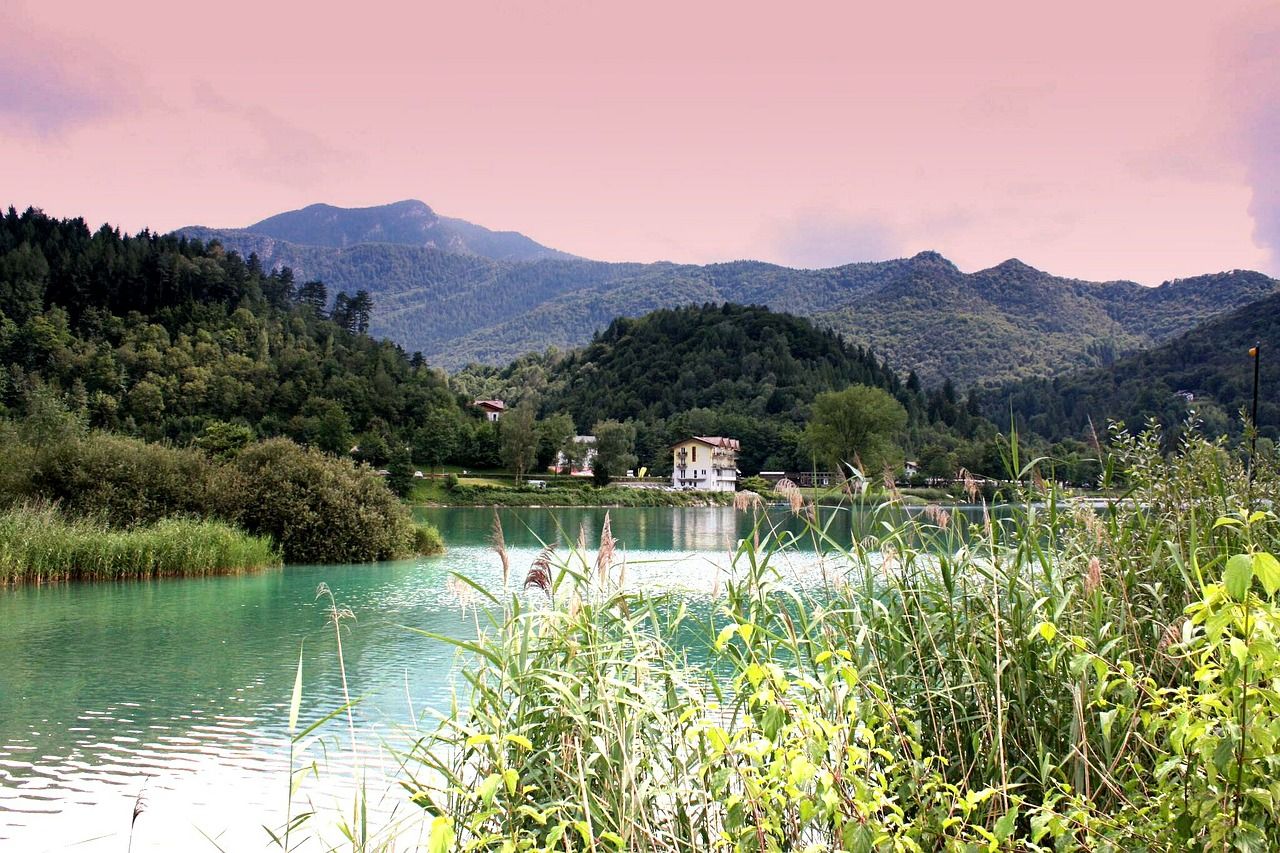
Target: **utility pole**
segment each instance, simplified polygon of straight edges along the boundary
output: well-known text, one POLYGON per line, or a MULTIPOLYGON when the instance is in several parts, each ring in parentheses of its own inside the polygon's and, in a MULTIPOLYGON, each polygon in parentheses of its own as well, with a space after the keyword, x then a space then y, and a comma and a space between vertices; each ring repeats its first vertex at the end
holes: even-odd
POLYGON ((1253 389, 1250 427, 1251 431, 1251 443, 1248 481, 1251 489, 1256 470, 1256 447, 1258 431, 1258 411, 1260 364, 1260 342, 1255 342, 1254 346, 1248 351, 1253 360, 1253 389))

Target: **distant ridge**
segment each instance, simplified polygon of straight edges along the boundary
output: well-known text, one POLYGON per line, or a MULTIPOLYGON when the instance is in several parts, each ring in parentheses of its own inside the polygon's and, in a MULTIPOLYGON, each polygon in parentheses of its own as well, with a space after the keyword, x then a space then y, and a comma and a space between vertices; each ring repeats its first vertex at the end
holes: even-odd
POLYGON ((243 230, 181 229, 191 239, 216 240, 246 256, 253 251, 270 267, 291 266, 300 279, 320 278, 334 291, 369 290, 375 302, 372 330, 450 370, 472 362, 503 364, 524 353, 583 345, 617 316, 636 317, 657 309, 704 303, 754 304, 806 317, 882 354, 901 370, 914 369, 927 384, 950 378, 960 386, 996 384, 1109 364, 1121 356, 1172 338, 1204 321, 1280 290, 1280 283, 1258 272, 1238 270, 1178 280, 1152 288, 1128 281, 1098 283, 1054 276, 1015 259, 968 274, 937 252, 925 251, 907 259, 849 264, 826 269, 793 269, 757 261, 697 265, 668 263, 606 263, 569 256, 511 232, 494 232, 473 224, 439 216, 421 201, 405 201, 379 207, 346 209, 320 204, 265 219, 243 230))
POLYGON ((518 261, 572 256, 544 246, 517 232, 491 230, 464 220, 440 216, 424 202, 410 199, 385 205, 359 208, 342 208, 327 204, 315 204, 269 217, 242 229, 219 229, 196 226, 184 227, 180 232, 203 240, 218 239, 228 245, 246 233, 306 246, 345 248, 360 244, 389 244, 433 248, 452 253, 477 255, 495 260, 518 261))
POLYGON ((1236 309, 1219 315, 1155 347, 1126 356, 1108 366, 1084 370, 1051 380, 1027 378, 984 393, 982 401, 986 414, 998 423, 1012 411, 1021 420, 1023 427, 1052 440, 1088 438, 1091 427, 1102 434, 1109 419, 1124 422, 1131 431, 1140 431, 1151 417, 1161 422, 1170 437, 1177 435, 1184 422, 1194 413, 1210 438, 1226 433, 1238 436, 1243 429, 1239 414, 1251 401, 1253 363, 1247 351, 1256 343, 1262 344, 1261 385, 1258 425, 1261 436, 1280 441, 1280 405, 1275 392, 1280 386, 1280 293, 1275 293, 1236 309))

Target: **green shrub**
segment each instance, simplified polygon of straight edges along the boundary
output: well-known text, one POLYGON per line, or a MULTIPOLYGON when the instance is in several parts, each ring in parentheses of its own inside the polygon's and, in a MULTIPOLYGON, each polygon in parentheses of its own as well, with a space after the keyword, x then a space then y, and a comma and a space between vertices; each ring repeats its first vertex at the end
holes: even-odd
POLYGON ((414 525, 414 539, 413 550, 415 554, 427 556, 442 554, 445 550, 444 541, 438 529, 429 523, 419 522, 414 525))
POLYGON ((347 460, 302 447, 286 439, 272 439, 246 447, 226 467, 227 476, 220 478, 217 502, 221 515, 250 531, 271 536, 279 545, 289 563, 365 562, 401 558, 414 552, 415 532, 407 509, 372 471, 347 460))
POLYGON ((415 552, 415 533, 406 509, 388 489, 383 479, 347 460, 304 449, 285 438, 245 445, 230 459, 211 456, 194 448, 179 448, 95 432, 83 438, 64 439, 36 450, 18 441, 7 449, 6 466, 0 466, 0 500, 9 506, 32 500, 56 503, 70 517, 91 518, 119 528, 151 524, 173 517, 216 518, 277 542, 287 562, 362 562, 403 557, 415 552))
POLYGON ((218 478, 218 466, 199 450, 172 447, 104 433, 94 433, 84 438, 65 440, 31 455, 27 497, 57 502, 72 515, 99 517, 116 526, 151 523, 175 515, 207 516, 218 478))

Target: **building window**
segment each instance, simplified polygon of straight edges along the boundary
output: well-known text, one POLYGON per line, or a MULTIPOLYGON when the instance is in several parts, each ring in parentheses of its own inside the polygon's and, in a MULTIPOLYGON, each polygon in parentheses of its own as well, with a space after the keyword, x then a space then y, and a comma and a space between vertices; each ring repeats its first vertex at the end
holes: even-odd
POLYGON ((697 446, 692 446, 692 460, 695 464, 697 460, 697 446))

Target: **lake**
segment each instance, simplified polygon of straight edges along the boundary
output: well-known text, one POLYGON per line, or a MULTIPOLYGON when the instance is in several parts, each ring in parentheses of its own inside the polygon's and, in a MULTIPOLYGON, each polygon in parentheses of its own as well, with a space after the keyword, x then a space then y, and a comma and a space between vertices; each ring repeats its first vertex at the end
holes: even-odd
MULTIPOLYGON (((501 588, 499 561, 487 545, 494 513, 489 509, 438 508, 418 512, 439 527, 450 549, 444 556, 370 565, 291 566, 256 575, 0 590, 0 850, 125 850, 136 798, 142 791, 146 807, 136 821, 132 850, 265 849, 270 839, 262 826, 281 827, 289 785, 288 707, 300 653, 304 680, 301 727, 325 716, 345 703, 327 599, 316 600, 317 587, 324 582, 355 618, 344 623, 341 639, 350 695, 356 699, 357 761, 349 747, 345 715, 325 724, 294 765, 316 762, 320 773, 304 782, 295 804, 309 799, 326 815, 350 814, 356 764, 373 807, 382 821, 417 818, 397 785, 396 751, 433 727, 431 713, 448 707, 458 676, 453 648, 406 630, 405 625, 455 637, 474 637, 476 625, 465 587, 451 577, 459 571, 491 587, 501 588)), ((609 509, 630 585, 679 589, 694 597, 708 597, 738 540, 751 536, 751 515, 728 508, 609 509)), ((575 542, 583 525, 594 549, 606 509, 502 509, 514 583, 519 583, 544 541, 575 542)), ((810 548, 791 557, 790 568, 801 574, 826 569, 810 548)), ((783 510, 770 512, 779 524, 798 532, 803 526, 783 510)), ((849 515, 834 522, 843 542, 852 535, 849 515)), ((321 835, 337 843, 331 825, 321 835)))

